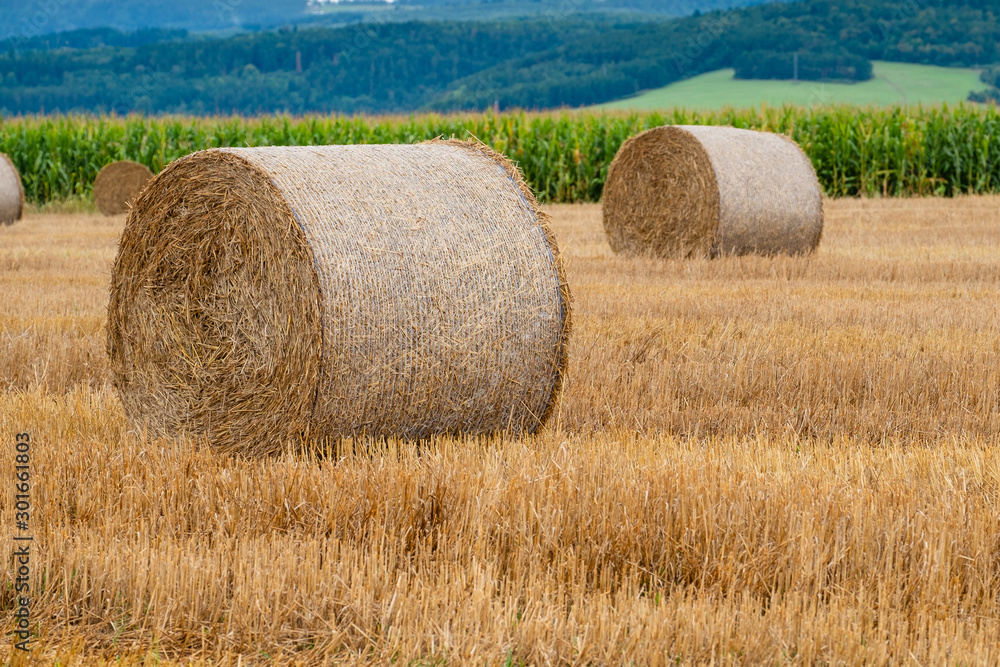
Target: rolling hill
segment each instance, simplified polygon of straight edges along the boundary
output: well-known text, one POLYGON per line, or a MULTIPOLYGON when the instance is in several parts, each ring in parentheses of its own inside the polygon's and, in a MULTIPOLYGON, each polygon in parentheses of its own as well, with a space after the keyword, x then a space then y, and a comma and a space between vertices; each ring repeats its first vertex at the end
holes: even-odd
POLYGON ((962 102, 970 93, 985 88, 975 69, 946 67, 877 61, 873 64, 874 74, 872 80, 856 83, 841 83, 797 82, 778 80, 742 80, 734 78, 732 69, 724 69, 711 72, 633 97, 601 105, 597 108, 647 110, 681 107, 696 109, 716 109, 724 107, 755 107, 763 103, 774 106, 785 104, 806 105, 843 103, 859 105, 926 104, 962 102))
POLYGON ((456 81, 430 105, 442 110, 482 108, 496 104, 501 108, 518 107, 533 109, 588 106, 628 97, 724 69, 734 69, 746 79, 778 81, 791 78, 795 56, 808 64, 806 78, 819 81, 863 82, 873 76, 871 61, 885 61, 955 68, 974 68, 1000 61, 1000 4, 997 0, 952 2, 929 0, 917 5, 907 0, 807 0, 788 4, 771 4, 605 30, 589 39, 575 41, 494 66, 456 81), (759 63, 771 63, 765 71, 758 71, 759 63))
MULTIPOLYGON (((473 110, 491 107, 537 109, 593 106, 616 100, 627 106, 662 106, 676 103, 706 105, 791 101, 803 103, 842 101, 877 102, 959 100, 980 89, 971 70, 1000 60, 1000 0, 927 1, 916 7, 910 0, 807 0, 716 11, 667 20, 652 20, 649 15, 588 12, 482 21, 423 21, 371 20, 359 25, 313 26, 210 36, 184 33, 185 28, 160 28, 140 34, 100 31, 40 39, 19 39, 0 49, 0 115, 52 112, 229 113, 396 113, 473 110), (882 64, 876 73, 873 61, 955 69, 911 69, 882 64), (799 78, 813 83, 789 84, 794 62, 800 63, 799 78)), ((576 10, 597 4, 592 0, 538 0, 539 8, 556 1, 576 10)), ((266 11, 256 0, 217 0, 238 3, 240 12, 266 11)), ((610 8, 641 8, 644 0, 606 0, 610 8)), ((406 15, 408 8, 382 10, 384 14, 406 15)), ((354 5, 334 8, 348 14, 354 5)), ((456 5, 425 5, 435 10, 456 5)), ((182 8, 192 0, 177 0, 182 8)))

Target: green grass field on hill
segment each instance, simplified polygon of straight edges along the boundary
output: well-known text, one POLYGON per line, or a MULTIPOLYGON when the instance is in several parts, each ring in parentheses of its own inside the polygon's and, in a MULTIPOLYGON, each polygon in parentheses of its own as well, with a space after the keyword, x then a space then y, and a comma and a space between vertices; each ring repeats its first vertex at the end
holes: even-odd
POLYGON ((943 102, 954 103, 965 100, 970 92, 982 90, 986 87, 979 79, 977 70, 875 61, 872 80, 856 84, 781 81, 777 80, 738 80, 733 78, 734 69, 726 69, 708 73, 633 97, 601 105, 602 109, 626 109, 645 110, 681 107, 696 109, 716 109, 728 106, 739 108, 760 106, 763 102, 769 105, 795 104, 811 106, 843 103, 857 105, 935 104, 943 102))

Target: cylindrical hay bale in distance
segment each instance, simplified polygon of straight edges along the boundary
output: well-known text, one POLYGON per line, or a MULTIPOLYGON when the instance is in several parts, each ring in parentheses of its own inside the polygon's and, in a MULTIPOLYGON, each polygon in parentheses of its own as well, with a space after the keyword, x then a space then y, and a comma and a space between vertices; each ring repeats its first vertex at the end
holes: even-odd
POLYGON ((692 257, 725 254, 804 254, 813 251, 820 241, 823 223, 822 195, 814 169, 798 145, 784 135, 716 126, 662 126, 645 131, 625 141, 611 164, 604 190, 603 221, 612 250, 627 255, 650 254, 663 257, 692 257))
POLYGON ((24 195, 22 183, 18 172, 14 164, 6 154, 0 153, 0 224, 10 224, 21 219, 23 213, 24 195))
POLYGON ((439 141, 424 144, 214 149, 180 158, 155 177, 132 206, 113 267, 108 328, 108 351, 113 377, 131 424, 154 435, 190 434, 205 438, 220 451, 268 454, 299 438, 365 436, 415 439, 440 434, 523 433, 538 430, 552 410, 565 368, 570 303, 561 258, 544 215, 513 164, 481 144, 439 141))
POLYGON ((95 180, 93 188, 93 195, 95 204, 102 214, 109 216, 128 212, 129 207, 139 194, 153 175, 152 171, 144 165, 131 161, 117 161, 109 164, 102 168, 95 180))

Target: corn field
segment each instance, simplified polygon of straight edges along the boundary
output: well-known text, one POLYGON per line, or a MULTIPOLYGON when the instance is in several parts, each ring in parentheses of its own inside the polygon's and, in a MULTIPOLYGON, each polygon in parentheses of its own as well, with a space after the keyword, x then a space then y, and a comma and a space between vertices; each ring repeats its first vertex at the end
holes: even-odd
POLYGON ((565 112, 558 114, 501 114, 370 118, 324 117, 196 118, 174 117, 34 117, 0 120, 0 150, 10 155, 21 172, 28 200, 36 204, 73 197, 89 198, 94 178, 101 167, 117 159, 135 159, 157 172, 172 160, 196 150, 226 146, 303 145, 418 142, 441 136, 476 137, 517 161, 541 200, 550 203, 594 202, 600 199, 609 164, 623 141, 639 131, 663 124, 719 124, 784 133, 799 143, 811 158, 825 192, 831 196, 883 195, 888 196, 977 194, 1000 192, 1000 114, 995 107, 963 106, 864 108, 841 106, 809 108, 791 107, 696 112, 679 109, 662 113, 619 113, 565 112))

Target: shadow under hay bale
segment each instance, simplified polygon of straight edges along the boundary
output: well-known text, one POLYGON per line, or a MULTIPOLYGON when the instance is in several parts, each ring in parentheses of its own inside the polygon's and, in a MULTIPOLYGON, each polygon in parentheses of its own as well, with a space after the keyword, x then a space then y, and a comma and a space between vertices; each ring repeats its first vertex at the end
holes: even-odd
POLYGON ((107 216, 116 215, 128 212, 129 207, 148 182, 153 176, 152 171, 144 165, 131 161, 118 161, 107 165, 99 172, 94 182, 93 195, 95 204, 101 213, 107 216))
POLYGON ((6 154, 0 153, 0 224, 9 225, 21 219, 24 206, 24 192, 20 176, 14 164, 6 154))
POLYGON ((512 163, 480 144, 452 141, 420 144, 218 149, 195 153, 172 163, 148 185, 131 209, 113 268, 108 328, 108 351, 113 378, 132 425, 166 437, 182 432, 206 437, 217 450, 261 454, 277 451, 296 438, 355 436, 419 438, 448 433, 533 432, 543 424, 554 406, 566 364, 570 301, 562 261, 544 215, 512 163))
POLYGON ((780 134, 713 126, 663 126, 640 133, 624 143, 609 168, 603 199, 604 228, 613 251, 628 255, 650 254, 663 257, 694 257, 727 254, 805 254, 813 251, 820 241, 823 224, 822 194, 815 172, 808 158, 794 142, 780 134))

